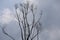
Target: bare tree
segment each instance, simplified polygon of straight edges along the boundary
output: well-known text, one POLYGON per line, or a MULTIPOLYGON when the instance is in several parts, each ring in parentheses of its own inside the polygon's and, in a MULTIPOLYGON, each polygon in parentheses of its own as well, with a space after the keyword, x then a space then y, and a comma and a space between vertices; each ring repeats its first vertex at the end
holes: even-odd
MULTIPOLYGON (((37 40, 39 40, 39 36, 41 29, 42 25, 40 21, 42 17, 42 10, 40 14, 39 12, 40 16, 39 18, 36 22, 35 16, 36 18, 35 13, 36 15, 35 9, 37 12, 37 8, 34 4, 30 4, 28 0, 26 3, 15 4, 16 17, 17 17, 18 24, 20 28, 21 34, 21 39, 24 40, 35 40, 33 39, 37 37, 37 40), (30 22, 29 24, 28 18, 29 17, 27 17, 29 13, 32 13, 33 18, 30 25, 30 22), (32 34, 34 34, 33 30, 35 29, 36 30, 36 34, 34 35, 32 34), (17 12, 17 9, 19 9, 20 13, 17 12), (20 14, 22 13, 22 18, 20 14), (32 35, 33 35, 34 36, 32 36, 32 35)), ((13 40, 15 40, 15 38, 8 34, 5 30, 6 26, 4 25, 5 26, 1 27, 3 33, 13 40)))
POLYGON ((41 23, 40 21, 42 16, 42 12, 41 10, 40 17, 36 22, 35 16, 36 12, 34 11, 38 9, 33 5, 35 4, 30 4, 28 0, 26 3, 15 4, 16 15, 18 22, 21 32, 21 36, 22 40, 33 40, 37 35, 37 40, 39 40, 38 34, 40 33, 40 29, 42 28, 40 28, 42 24, 41 23), (29 24, 27 16, 29 13, 30 12, 31 12, 33 16, 33 19, 32 24, 29 24), (32 35, 33 33, 32 32, 34 28, 35 30, 35 27, 37 32, 33 37, 32 35), (17 9, 19 9, 20 13, 17 12, 17 9), (22 13, 22 17, 23 15, 22 20, 20 14, 22 13))

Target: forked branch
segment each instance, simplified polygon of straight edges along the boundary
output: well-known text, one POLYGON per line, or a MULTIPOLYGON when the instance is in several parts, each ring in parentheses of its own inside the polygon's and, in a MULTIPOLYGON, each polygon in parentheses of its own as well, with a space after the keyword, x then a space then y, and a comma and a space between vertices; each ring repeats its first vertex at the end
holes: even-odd
POLYGON ((15 40, 15 38, 14 38, 5 31, 6 26, 2 26, 4 27, 1 27, 3 33, 7 36, 13 40, 15 40))

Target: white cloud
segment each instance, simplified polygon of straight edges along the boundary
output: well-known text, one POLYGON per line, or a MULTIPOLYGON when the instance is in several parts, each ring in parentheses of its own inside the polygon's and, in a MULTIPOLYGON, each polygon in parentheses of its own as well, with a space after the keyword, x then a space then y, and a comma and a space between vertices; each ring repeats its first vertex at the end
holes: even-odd
POLYGON ((1 12, 4 14, 0 16, 0 23, 5 24, 7 24, 13 20, 14 20, 14 18, 12 14, 13 12, 8 8, 5 9, 1 12))

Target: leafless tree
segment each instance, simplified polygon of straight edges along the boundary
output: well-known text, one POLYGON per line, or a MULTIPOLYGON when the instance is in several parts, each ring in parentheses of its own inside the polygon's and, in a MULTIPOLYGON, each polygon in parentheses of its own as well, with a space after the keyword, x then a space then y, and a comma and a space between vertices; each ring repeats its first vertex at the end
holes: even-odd
MULTIPOLYGON (((37 40, 39 40, 39 36, 41 29, 42 25, 40 21, 42 17, 42 11, 39 13, 40 15, 39 19, 36 21, 35 16, 36 18, 35 13, 36 15, 35 9, 37 12, 37 8, 34 4, 30 4, 28 0, 26 3, 15 4, 16 17, 17 17, 18 24, 20 28, 21 34, 21 39, 24 40, 35 40, 33 39, 37 37, 37 40), (27 17, 29 13, 32 13, 33 19, 31 22, 32 22, 31 25, 28 21, 28 17, 27 17), (33 30, 35 29, 37 31, 35 35, 32 34, 34 34, 33 30), (17 9, 19 9, 20 13, 17 12, 17 9), (22 13, 22 18, 20 14, 22 13), (33 36, 32 37, 32 35, 33 35, 33 36)), ((1 27, 3 33, 13 40, 15 40, 15 38, 8 34, 5 30, 5 28, 8 26, 3 25, 5 26, 1 27)))
POLYGON ((36 22, 35 15, 36 14, 35 10, 37 10, 37 7, 34 6, 34 4, 30 4, 28 0, 26 3, 15 4, 16 17, 17 17, 18 23, 21 31, 21 38, 22 38, 22 40, 33 40, 35 37, 37 37, 37 40, 39 40, 38 34, 39 35, 41 28, 40 28, 42 25, 40 21, 42 16, 42 10, 40 14, 40 18, 36 22), (33 21, 32 21, 32 24, 29 24, 27 16, 31 12, 33 16, 33 21), (33 32, 32 32, 34 28, 37 32, 34 36, 32 36, 33 32), (17 9, 19 9, 20 13, 17 12, 17 9), (21 18, 20 14, 22 13, 22 15, 23 17, 21 18), (35 28, 36 28, 36 29, 35 28))

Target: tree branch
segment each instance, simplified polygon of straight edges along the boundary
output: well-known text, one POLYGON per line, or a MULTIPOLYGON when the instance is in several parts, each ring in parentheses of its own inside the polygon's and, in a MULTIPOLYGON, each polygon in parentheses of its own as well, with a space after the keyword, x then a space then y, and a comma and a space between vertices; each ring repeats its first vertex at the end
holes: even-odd
MULTIPOLYGON (((19 15, 18 15, 17 10, 16 10, 16 16, 17 16, 18 23, 21 31, 21 38, 22 38, 22 40, 24 40, 24 38, 23 38, 23 31, 22 31, 22 28, 20 24, 20 19, 19 19, 20 18, 19 15)), ((16 7, 16 6, 15 6, 16 7)), ((17 8, 16 9, 17 9, 17 8)))
POLYGON ((32 37, 31 40, 32 40, 40 33, 38 33, 32 37))
POLYGON ((4 26, 5 27, 1 27, 3 33, 9 37, 13 40, 15 40, 12 36, 8 34, 5 30, 6 27, 4 26))

